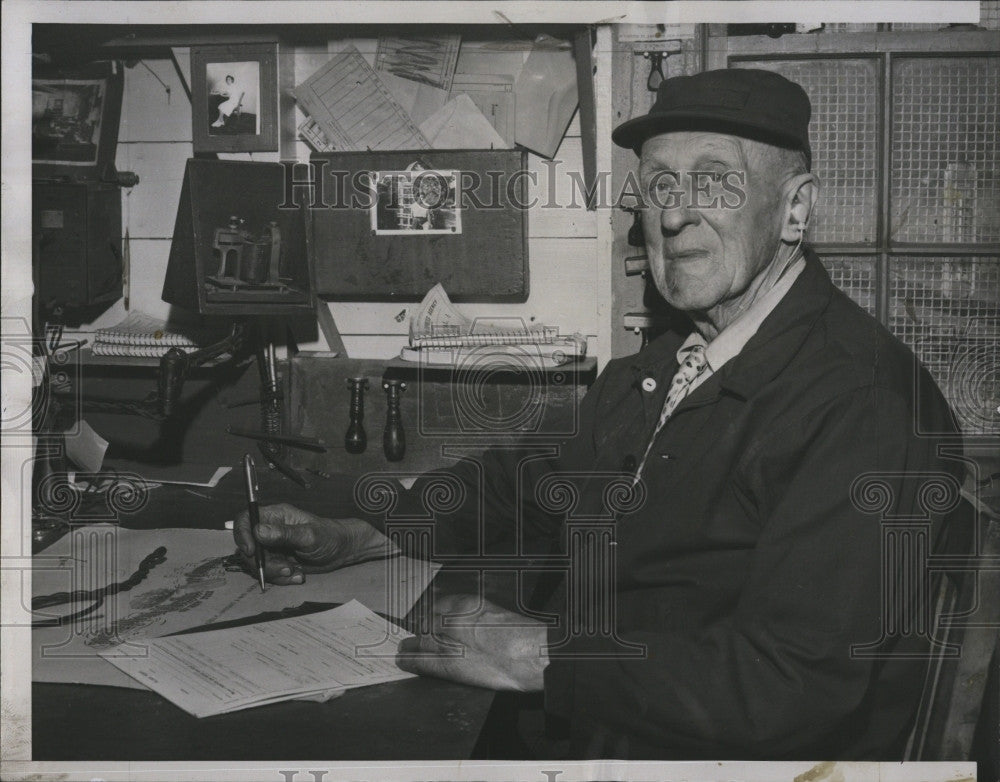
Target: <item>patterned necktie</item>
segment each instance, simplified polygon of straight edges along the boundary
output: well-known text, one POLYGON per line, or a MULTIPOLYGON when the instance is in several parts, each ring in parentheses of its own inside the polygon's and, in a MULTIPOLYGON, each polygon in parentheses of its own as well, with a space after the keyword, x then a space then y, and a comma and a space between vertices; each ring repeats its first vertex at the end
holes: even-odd
POLYGON ((635 473, 635 483, 639 480, 645 463, 657 435, 670 417, 677 406, 686 396, 693 381, 704 372, 707 366, 707 360, 705 354, 705 345, 695 344, 690 348, 687 356, 681 364, 671 383, 665 403, 653 434, 650 439, 642 459, 635 473))

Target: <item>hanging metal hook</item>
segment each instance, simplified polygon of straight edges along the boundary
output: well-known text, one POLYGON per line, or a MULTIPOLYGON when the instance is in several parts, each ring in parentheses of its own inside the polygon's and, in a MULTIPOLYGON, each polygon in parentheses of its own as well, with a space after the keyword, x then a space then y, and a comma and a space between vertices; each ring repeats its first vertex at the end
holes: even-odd
POLYGON ((650 72, 647 79, 647 89, 651 91, 656 91, 665 79, 663 68, 664 61, 669 57, 669 53, 662 51, 646 51, 642 53, 644 58, 650 60, 650 72))

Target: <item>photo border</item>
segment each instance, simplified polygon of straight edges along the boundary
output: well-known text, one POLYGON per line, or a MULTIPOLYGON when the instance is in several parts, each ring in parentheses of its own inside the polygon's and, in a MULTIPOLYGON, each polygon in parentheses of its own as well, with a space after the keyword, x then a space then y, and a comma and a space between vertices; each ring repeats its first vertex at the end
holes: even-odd
POLYGON ((273 152, 278 150, 277 71, 277 43, 239 44, 191 46, 191 85, 192 141, 194 153, 233 152, 273 152), (259 106, 260 133, 256 134, 213 135, 208 132, 209 123, 207 105, 207 65, 217 63, 258 61, 260 83, 259 106))

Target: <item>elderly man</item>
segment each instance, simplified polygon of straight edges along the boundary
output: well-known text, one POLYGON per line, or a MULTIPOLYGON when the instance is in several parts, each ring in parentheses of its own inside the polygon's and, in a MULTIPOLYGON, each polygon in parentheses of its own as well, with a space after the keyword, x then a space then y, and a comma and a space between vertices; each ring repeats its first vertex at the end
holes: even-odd
MULTIPOLYGON (((665 80, 649 113, 615 129, 614 142, 637 151, 645 204, 643 226, 653 280, 667 303, 690 318, 689 333, 667 333, 635 356, 610 362, 582 404, 580 434, 562 444, 556 459, 528 459, 509 449, 488 454, 464 479, 485 508, 482 520, 458 513, 437 519, 441 541, 466 538, 479 521, 488 550, 565 554, 565 514, 546 507, 532 488, 553 473, 582 476, 577 515, 601 517, 607 475, 630 475, 643 499, 614 516, 611 633, 569 634, 574 602, 566 592, 587 592, 602 575, 594 568, 554 586, 539 582, 523 610, 539 609, 535 619, 476 597, 450 596, 436 601, 438 614, 466 618, 403 644, 398 662, 404 669, 502 690, 543 691, 546 711, 569 719, 575 757, 681 758, 899 758, 919 697, 925 663, 897 655, 922 650, 920 637, 884 637, 883 580, 894 585, 897 573, 883 572, 882 518, 851 495, 860 478, 880 474, 892 514, 919 512, 916 479, 946 469, 921 431, 952 431, 947 403, 907 349, 833 286, 820 262, 801 242, 818 197, 819 181, 810 171, 809 100, 799 85, 762 70, 724 70, 665 80), (513 549, 515 526, 531 543, 513 549), (877 654, 863 654, 881 639, 877 654), (463 644, 461 656, 446 641, 463 644)), ((266 510, 255 541, 243 517, 235 529, 238 545, 248 556, 258 544, 270 549, 271 581, 296 584, 308 572, 385 554, 384 538, 359 520, 328 520, 280 505, 266 510)))

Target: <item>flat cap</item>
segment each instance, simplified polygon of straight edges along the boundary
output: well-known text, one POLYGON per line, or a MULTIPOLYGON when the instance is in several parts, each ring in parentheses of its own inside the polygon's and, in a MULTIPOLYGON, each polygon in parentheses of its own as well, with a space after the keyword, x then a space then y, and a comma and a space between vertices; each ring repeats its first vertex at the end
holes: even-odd
POLYGON ((770 70, 733 68, 707 71, 692 75, 669 78, 661 83, 654 103, 648 114, 627 121, 613 130, 612 139, 617 145, 632 149, 639 155, 643 143, 652 136, 675 130, 703 130, 729 134, 803 151, 811 168, 811 151, 808 134, 811 106, 808 96, 800 85, 770 70))

